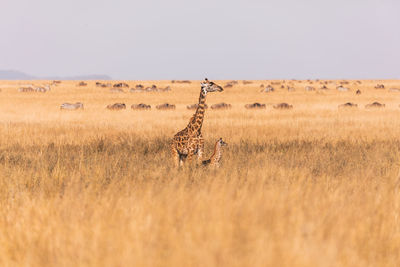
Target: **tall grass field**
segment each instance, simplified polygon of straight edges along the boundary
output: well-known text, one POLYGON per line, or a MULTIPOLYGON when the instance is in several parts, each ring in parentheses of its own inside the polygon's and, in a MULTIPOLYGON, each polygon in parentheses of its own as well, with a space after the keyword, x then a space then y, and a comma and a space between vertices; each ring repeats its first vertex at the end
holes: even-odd
POLYGON ((86 81, 88 86, 78 86, 79 81, 62 81, 58 85, 48 81, 0 81, 0 266, 292 266, 400 266, 400 191, 397 185, 400 167, 400 91, 400 80, 375 80, 347 81, 342 85, 350 90, 343 92, 336 89, 343 81, 337 80, 270 81, 264 80, 244 84, 242 80, 230 87, 224 87, 230 81, 213 81, 225 88, 223 92, 208 93, 207 106, 222 102, 231 104, 233 108, 224 110, 206 109, 202 131, 205 142, 205 160, 211 156, 215 142, 221 137, 228 143, 223 152, 220 169, 210 168, 189 164, 180 169, 174 167, 168 145, 174 134, 186 127, 194 111, 186 109, 187 105, 198 103, 201 82, 181 83, 169 81, 112 81, 144 86, 171 87, 171 91, 131 93, 124 87, 124 92, 112 93, 109 88, 95 87, 95 81, 86 81), (51 84, 50 92, 19 92, 18 88, 29 85, 38 86, 51 84), (59 110, 63 102, 83 102, 84 110, 59 110), (105 106, 118 102, 127 104, 125 110, 109 111, 105 106), (140 103, 151 104, 151 110, 131 110, 130 105, 140 103), (267 104, 265 109, 251 110, 243 106, 256 102, 267 104), (158 110, 154 106, 165 103, 176 104, 176 110, 158 110), (289 110, 273 109, 274 105, 283 102, 293 105, 289 110), (384 104, 384 108, 368 109, 364 106, 375 101, 384 104), (347 102, 358 104, 357 108, 337 108, 347 102), (268 85, 274 86, 274 92, 260 92, 268 85), (313 86, 315 91, 305 91, 306 86, 313 86), (384 84, 384 89, 374 89, 379 84, 384 84), (328 89, 320 89, 324 84, 328 89))

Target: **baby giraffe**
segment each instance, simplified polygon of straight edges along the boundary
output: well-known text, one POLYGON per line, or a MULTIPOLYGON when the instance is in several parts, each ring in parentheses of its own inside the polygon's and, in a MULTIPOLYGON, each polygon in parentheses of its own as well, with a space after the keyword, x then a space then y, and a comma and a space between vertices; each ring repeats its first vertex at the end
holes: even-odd
POLYGON ((226 146, 227 144, 220 138, 216 143, 214 148, 214 152, 210 159, 203 161, 202 164, 206 166, 211 165, 215 167, 219 167, 219 162, 222 156, 222 146, 226 146))

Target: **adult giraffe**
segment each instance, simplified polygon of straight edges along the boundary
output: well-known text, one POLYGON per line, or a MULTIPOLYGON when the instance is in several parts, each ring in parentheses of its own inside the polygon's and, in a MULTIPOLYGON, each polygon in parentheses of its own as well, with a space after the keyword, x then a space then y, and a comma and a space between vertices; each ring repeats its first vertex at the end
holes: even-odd
POLYGON ((198 106, 195 113, 190 120, 187 127, 175 134, 171 143, 171 150, 174 162, 176 166, 181 166, 184 159, 190 162, 193 156, 193 155, 197 154, 198 160, 201 160, 204 149, 204 140, 202 136, 201 130, 203 122, 204 117, 206 96, 208 92, 219 92, 224 91, 222 87, 210 81, 206 78, 201 84, 201 88, 198 106))

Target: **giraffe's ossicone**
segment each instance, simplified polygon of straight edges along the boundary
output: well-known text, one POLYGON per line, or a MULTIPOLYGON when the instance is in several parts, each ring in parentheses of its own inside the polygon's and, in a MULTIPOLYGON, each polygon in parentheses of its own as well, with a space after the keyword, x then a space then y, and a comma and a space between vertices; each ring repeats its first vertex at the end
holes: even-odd
POLYGON ((190 120, 188 125, 182 130, 175 134, 171 143, 171 151, 174 162, 176 166, 181 166, 185 160, 190 161, 195 154, 200 162, 202 156, 204 149, 204 140, 202 136, 201 130, 203 122, 205 110, 205 105, 206 97, 207 93, 212 92, 219 92, 224 91, 222 87, 210 81, 206 78, 201 84, 200 96, 199 99, 198 106, 195 113, 190 120))

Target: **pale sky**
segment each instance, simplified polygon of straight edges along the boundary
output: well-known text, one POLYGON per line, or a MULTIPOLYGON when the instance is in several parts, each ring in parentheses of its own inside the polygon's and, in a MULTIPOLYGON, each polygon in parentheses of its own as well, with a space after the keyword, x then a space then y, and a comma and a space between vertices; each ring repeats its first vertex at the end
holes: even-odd
POLYGON ((283 0, 270 1, 252 0, 204 0, 200 1, 180 0, 109 0, 1 0, 0 19, 0 70, 19 70, 35 76, 65 76, 95 74, 106 74, 115 79, 200 79, 206 77, 213 79, 327 79, 400 78, 400 0, 283 0))

